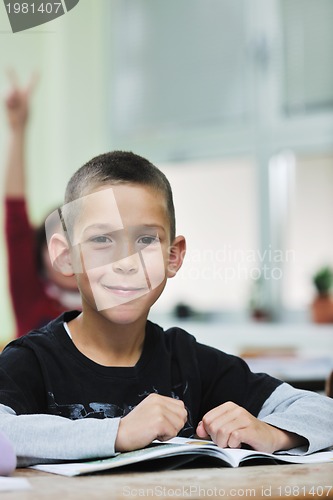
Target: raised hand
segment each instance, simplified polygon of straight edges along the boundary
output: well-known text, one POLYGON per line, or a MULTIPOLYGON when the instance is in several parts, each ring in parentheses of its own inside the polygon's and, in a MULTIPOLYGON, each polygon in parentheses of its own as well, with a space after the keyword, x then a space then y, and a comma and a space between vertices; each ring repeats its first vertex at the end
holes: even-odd
POLYGON ((29 104, 32 93, 36 85, 38 78, 36 74, 32 76, 28 84, 24 87, 19 87, 16 73, 12 70, 8 70, 8 74, 11 85, 11 88, 5 100, 5 105, 9 127, 10 127, 12 131, 20 130, 24 128, 27 122, 29 111, 29 104))
POLYGON ((18 85, 16 73, 11 69, 8 73, 11 84, 11 88, 5 101, 5 108, 9 127, 8 150, 6 166, 5 187, 5 196, 12 198, 24 198, 26 194, 25 167, 25 149, 26 127, 28 119, 30 99, 33 91, 37 82, 37 75, 32 76, 28 85, 23 88, 18 85))
POLYGON ((185 424, 187 419, 187 411, 182 401, 153 393, 149 395, 127 415, 121 419, 115 444, 115 451, 130 451, 144 447, 151 443, 154 439, 158 439, 162 441, 175 437, 185 424))

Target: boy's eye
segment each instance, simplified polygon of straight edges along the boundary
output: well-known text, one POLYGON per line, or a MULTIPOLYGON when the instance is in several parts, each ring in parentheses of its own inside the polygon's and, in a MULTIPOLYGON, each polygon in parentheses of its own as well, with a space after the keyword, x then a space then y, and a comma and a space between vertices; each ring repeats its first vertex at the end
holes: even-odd
POLYGON ((138 239, 138 243, 147 246, 152 244, 156 244, 158 241, 159 243, 159 238, 156 236, 143 236, 138 239))
POLYGON ((107 244, 111 242, 111 240, 108 236, 100 235, 102 236, 97 236, 90 238, 89 242, 100 244, 107 244))

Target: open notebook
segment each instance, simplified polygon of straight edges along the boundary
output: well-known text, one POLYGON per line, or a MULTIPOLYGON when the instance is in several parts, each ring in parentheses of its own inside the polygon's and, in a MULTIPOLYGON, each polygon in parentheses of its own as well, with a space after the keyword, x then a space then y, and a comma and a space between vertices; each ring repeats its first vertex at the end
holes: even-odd
POLYGON ((163 443, 157 442, 146 448, 130 452, 120 453, 112 457, 98 460, 35 465, 32 468, 47 472, 69 476, 74 476, 123 467, 133 466, 142 469, 146 466, 150 469, 161 469, 174 468, 186 465, 207 465, 233 467, 251 464, 262 463, 317 463, 333 461, 333 451, 325 451, 303 456, 283 454, 272 454, 243 449, 220 448, 210 441, 181 438, 174 438, 163 443))

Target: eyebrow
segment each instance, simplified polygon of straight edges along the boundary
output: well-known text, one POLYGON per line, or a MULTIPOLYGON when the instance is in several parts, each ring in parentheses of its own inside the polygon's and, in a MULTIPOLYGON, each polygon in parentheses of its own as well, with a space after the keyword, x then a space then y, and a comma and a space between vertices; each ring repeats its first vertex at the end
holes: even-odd
POLYGON ((165 232, 165 228, 163 226, 154 224, 142 224, 144 225, 131 226, 134 228, 149 228, 153 229, 162 230, 164 232, 165 232))
MULTIPOLYGON (((91 230, 99 230, 112 232, 121 230, 125 229, 124 227, 115 229, 111 224, 97 223, 88 226, 83 230, 83 234, 91 230)), ((140 225, 130 226, 130 229, 143 228, 141 229, 147 228, 165 231, 165 229, 163 226, 154 224, 144 224, 140 225)))
MULTIPOLYGON (((121 229, 117 226, 116 225, 117 229, 115 229, 115 227, 110 224, 99 223, 95 223, 88 226, 83 230, 83 234, 91 230, 95 230, 110 231, 120 230, 121 229)), ((120 228, 123 229, 123 228, 124 227, 120 228)))

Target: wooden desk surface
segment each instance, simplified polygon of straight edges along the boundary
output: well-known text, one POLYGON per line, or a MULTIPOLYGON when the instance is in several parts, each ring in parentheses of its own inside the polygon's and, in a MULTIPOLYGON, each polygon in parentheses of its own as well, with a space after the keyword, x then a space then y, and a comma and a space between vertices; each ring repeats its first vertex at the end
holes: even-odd
POLYGON ((1 499, 24 500, 55 499, 77 500, 112 499, 119 500, 147 498, 155 499, 168 498, 189 498, 193 499, 222 498, 248 498, 269 499, 273 500, 291 498, 305 499, 324 498, 333 498, 333 463, 313 464, 249 466, 234 469, 228 468, 185 469, 171 471, 134 473, 130 472, 105 473, 71 478, 44 473, 27 469, 18 469, 13 476, 27 478, 32 486, 31 490, 1 493, 1 499))

